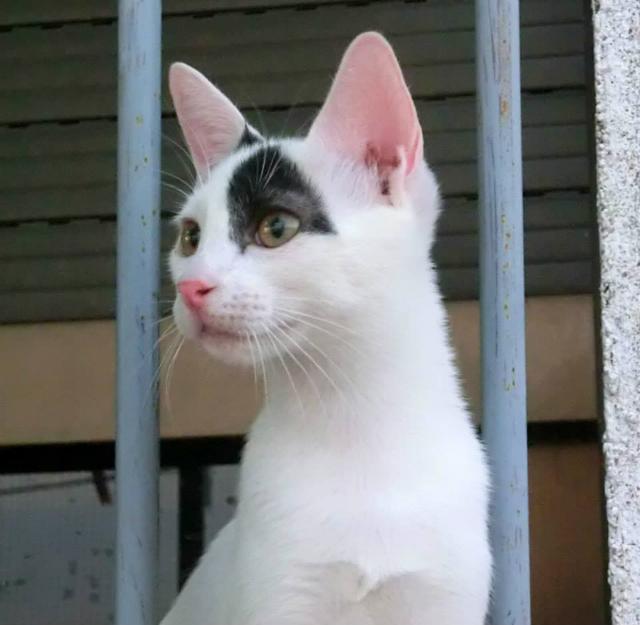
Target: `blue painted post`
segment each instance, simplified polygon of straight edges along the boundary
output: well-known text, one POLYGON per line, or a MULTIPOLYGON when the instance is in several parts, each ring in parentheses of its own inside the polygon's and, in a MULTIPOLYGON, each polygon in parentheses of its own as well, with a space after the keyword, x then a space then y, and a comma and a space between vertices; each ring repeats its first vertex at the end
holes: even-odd
POLYGON ((490 621, 494 625, 530 625, 529 542, 525 349, 522 166, 520 80, 519 12, 518 0, 476 0, 477 83, 479 134, 480 255, 483 414, 482 427, 491 466, 494 492, 491 509, 491 539, 495 562, 494 585, 490 621))
POLYGON ((116 624, 121 625, 155 625, 158 535, 158 480, 159 470, 156 372, 158 364, 157 358, 160 218, 160 176, 161 0, 120 0, 118 24, 119 48, 117 288, 117 431, 116 454, 117 538, 116 569, 116 624))

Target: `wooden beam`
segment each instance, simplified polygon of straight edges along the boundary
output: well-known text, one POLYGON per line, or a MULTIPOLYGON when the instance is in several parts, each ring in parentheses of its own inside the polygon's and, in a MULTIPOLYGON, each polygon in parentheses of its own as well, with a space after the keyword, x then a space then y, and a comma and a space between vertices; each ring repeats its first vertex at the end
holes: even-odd
MULTIPOLYGON (((0 445, 111 440, 114 430, 115 333, 113 321, 102 321, 0 325, 0 397, 3 404, 0 422, 0 445)), ((593 420, 597 417, 596 370, 592 298, 588 295, 532 298, 527 299, 528 409, 530 421, 593 420)), ((161 433, 167 438, 242 434, 246 431, 261 402, 260 393, 255 389, 253 373, 217 365, 198 349, 186 344, 175 361, 168 385, 164 373, 161 394, 161 433)), ((479 323, 477 301, 448 303, 453 340, 463 376, 466 393, 474 410, 479 406, 479 323)), ((171 346, 171 338, 162 345, 165 362, 171 346)))

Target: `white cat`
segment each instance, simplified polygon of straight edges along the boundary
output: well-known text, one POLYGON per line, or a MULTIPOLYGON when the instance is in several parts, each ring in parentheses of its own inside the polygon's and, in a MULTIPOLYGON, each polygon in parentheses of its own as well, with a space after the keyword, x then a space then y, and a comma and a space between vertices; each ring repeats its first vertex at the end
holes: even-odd
POLYGON ((173 312, 180 331, 219 359, 256 366, 265 379, 267 401, 250 431, 242 462, 237 513, 211 545, 162 624, 171 625, 482 625, 487 608, 492 567, 487 535, 488 473, 483 453, 462 398, 449 344, 446 318, 429 256, 439 205, 437 185, 423 158, 423 140, 414 105, 391 47, 379 34, 359 35, 346 52, 324 106, 304 139, 263 139, 244 119, 235 106, 200 74, 182 63, 171 66, 170 85, 177 115, 201 180, 176 219, 181 231, 169 261, 178 292, 173 312))

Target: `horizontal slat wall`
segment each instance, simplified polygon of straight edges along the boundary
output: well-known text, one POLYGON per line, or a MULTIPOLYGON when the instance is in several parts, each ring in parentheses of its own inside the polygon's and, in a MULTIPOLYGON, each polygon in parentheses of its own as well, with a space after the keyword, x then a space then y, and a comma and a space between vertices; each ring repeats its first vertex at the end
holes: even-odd
MULTIPOLYGON (((0 322, 109 317, 114 313, 115 123, 115 23, 72 23, 53 28, 21 27, 0 32, 0 260, 0 322)), ((476 118, 474 98, 474 13, 472 0, 431 0, 423 3, 379 2, 357 7, 339 3, 305 3, 304 10, 285 8, 245 12, 241 9, 270 3, 247 0, 233 4, 223 1, 188 0, 182 3, 165 1, 166 12, 198 12, 200 16, 168 16, 164 22, 165 61, 186 60, 208 74, 243 107, 252 124, 276 134, 302 131, 317 111, 343 49, 354 34, 374 27, 386 33, 395 45, 413 91, 426 137, 426 153, 440 180, 446 201, 434 254, 446 298, 465 299, 477 297, 476 118)), ((590 204, 584 60, 584 21, 582 0, 522 0, 524 158, 527 286, 528 295, 590 292, 592 285, 592 223, 590 204)), ((180 148, 179 132, 165 93, 163 176, 166 184, 162 207, 167 217, 176 210, 181 194, 171 187, 185 188, 191 176, 180 148)), ((12 2, 8 13, 0 16, 0 24, 52 19, 48 2, 12 2)), ((115 3, 103 3, 93 13, 92 3, 65 2, 57 21, 111 17, 115 3)), ((162 231, 165 250, 172 238, 168 222, 162 231)), ((169 301, 170 289, 165 275, 164 296, 169 301)))
MULTIPOLYGON (((61 2, 53 3, 49 0, 18 0, 14 2, 4 2, 0 14, 0 27, 9 28, 26 25, 46 26, 80 22, 103 23, 117 19, 117 2, 113 0, 65 0, 61 2)), ((211 16, 221 13, 236 12, 241 14, 248 13, 260 13, 279 8, 307 11, 326 5, 342 5, 368 9, 375 5, 389 4, 388 0, 289 0, 163 0, 163 10, 166 16, 174 16, 186 14, 198 16, 211 16)), ((565 0, 546 0, 551 7, 547 15, 554 22, 581 16, 581 8, 577 6, 571 7, 565 0)), ((406 4, 416 4, 421 2, 435 8, 443 6, 448 9, 452 6, 464 4, 465 0, 407 0, 406 4)), ((525 21, 539 10, 539 5, 545 0, 521 0, 521 16, 525 21)))
MULTIPOLYGON (((0 26, 12 26, 38 24, 57 24, 63 22, 92 21, 117 18, 117 0, 65 0, 61 2, 51 2, 51 0, 19 0, 14 3, 6 2, 0 13, 0 26)), ((345 0, 163 0, 164 14, 177 14, 228 11, 251 11, 296 5, 304 9, 318 5, 345 3, 345 0)))
MULTIPOLYGON (((22 322, 33 322, 55 320, 72 320, 95 319, 113 317, 115 313, 115 291, 112 285, 108 287, 77 287, 67 290, 38 290, 7 294, 0 294, 0 319, 1 323, 22 322)), ((591 261, 572 261, 554 263, 530 264, 525 269, 528 295, 560 295, 589 292, 593 279, 591 261)), ((447 298, 453 300, 465 300, 477 298, 478 272, 476 268, 462 268, 439 270, 440 282, 447 298)), ((165 314, 170 311, 170 299, 172 291, 165 281, 161 293, 165 314)))
MULTIPOLYGON (((303 103, 319 103, 323 98, 340 54, 355 33, 377 27, 388 35, 399 55, 415 97, 437 97, 472 93, 474 84, 473 3, 408 4, 393 2, 361 7, 329 6, 309 11, 275 10, 257 14, 222 14, 201 19, 182 17, 165 19, 163 41, 165 63, 178 59, 193 64, 212 77, 241 106, 275 107, 303 103)), ((0 38, 0 122, 22 122, 107 116, 114 115, 116 92, 116 25, 74 24, 55 29, 22 28, 5 33, 0 38)), ((537 9, 522 19, 522 82, 525 90, 584 85, 584 24, 569 11, 565 21, 555 22, 556 2, 545 1, 529 3, 537 9)), ((560 2, 561 6, 579 5, 577 0, 560 2)), ((165 90, 163 99, 167 112, 171 107, 165 90)))
MULTIPOLYGON (((0 128, 0 223, 40 219, 111 217, 115 214, 115 188, 116 140, 113 121, 84 121, 76 124, 35 124, 25 128, 0 128)), ((566 92, 529 95, 523 99, 524 129, 523 133, 526 189, 537 192, 559 189, 585 190, 588 186, 587 139, 584 98, 580 93, 566 92)), ((473 195, 476 190, 476 165, 475 102, 470 97, 433 101, 418 101, 417 105, 425 132, 427 157, 437 173, 445 196, 473 195)), ((295 132, 313 118, 316 107, 300 107, 289 111, 247 112, 247 117, 258 127, 266 126, 272 134, 295 132)), ((166 119, 164 125, 165 132, 163 163, 164 179, 168 184, 182 186, 175 176, 190 182, 190 171, 185 166, 185 154, 176 142, 180 140, 176 120, 166 119)), ((168 212, 175 206, 176 197, 168 193, 164 205, 168 212)))
MULTIPOLYGON (((113 316, 115 303, 113 286, 115 279, 115 226, 113 222, 87 221, 55 226, 24 226, 0 229, 0 244, 3 254, 0 278, 0 311, 4 321, 35 321, 44 310, 55 318, 76 318, 78 309, 85 312, 80 317, 113 316)), ((591 283, 591 256, 592 244, 586 202, 574 199, 557 199, 553 204, 536 202, 533 198, 528 206, 529 224, 540 219, 547 221, 543 215, 554 210, 569 222, 563 227, 529 230, 525 239, 526 275, 530 294, 577 293, 588 291, 591 283)), ((438 239, 435 252, 442 288, 450 299, 469 299, 477 296, 477 236, 475 232, 457 231, 474 211, 474 206, 454 205, 442 228, 449 231, 438 239)), ((172 229, 167 223, 163 232, 163 246, 166 251, 174 239, 172 229)), ((166 275, 163 284, 163 296, 167 301, 172 292, 166 275)))

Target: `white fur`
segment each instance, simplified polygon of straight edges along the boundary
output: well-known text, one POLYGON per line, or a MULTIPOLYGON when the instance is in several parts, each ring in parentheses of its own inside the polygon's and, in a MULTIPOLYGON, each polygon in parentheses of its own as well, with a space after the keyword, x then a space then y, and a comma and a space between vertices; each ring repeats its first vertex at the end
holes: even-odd
MULTIPOLYGON (((182 213, 198 220, 203 230, 199 251, 193 257, 170 256, 173 278, 215 280, 217 287, 206 306, 227 327, 252 333, 254 340, 239 346, 202 343, 215 357, 247 364, 264 361, 267 401, 250 432, 242 463, 238 510, 234 519, 214 540, 162 625, 482 625, 487 608, 491 568, 487 534, 488 470, 460 390, 449 343, 446 318, 428 253, 439 207, 436 180, 424 162, 419 163, 402 188, 402 202, 393 206, 377 192, 377 182, 365 166, 346 162, 308 140, 289 140, 279 143, 321 193, 337 235, 300 234, 277 250, 250 246, 242 254, 229 239, 224 189, 233 169, 257 148, 245 148, 224 160, 188 201, 182 213)), ((187 337, 196 337, 196 325, 179 297, 174 308, 177 325, 187 337)))

